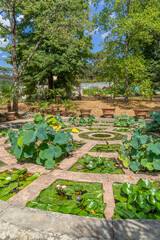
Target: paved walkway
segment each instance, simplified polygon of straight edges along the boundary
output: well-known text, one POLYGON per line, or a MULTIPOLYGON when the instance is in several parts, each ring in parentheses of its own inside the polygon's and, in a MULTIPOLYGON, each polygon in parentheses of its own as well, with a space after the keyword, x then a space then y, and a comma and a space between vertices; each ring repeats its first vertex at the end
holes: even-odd
MULTIPOLYGON (((136 174, 129 170, 125 169, 121 166, 125 174, 123 175, 119 174, 97 174, 67 171, 86 153, 88 153, 93 156, 114 157, 117 162, 121 164, 118 159, 118 153, 111 153, 89 152, 96 144, 105 144, 106 141, 99 141, 83 139, 78 136, 78 134, 73 134, 74 140, 86 142, 81 148, 76 151, 71 153, 69 157, 63 160, 60 164, 58 169, 47 170, 42 166, 30 163, 20 163, 11 155, 5 150, 5 138, 0 138, 0 160, 6 163, 7 165, 0 168, 0 172, 8 169, 15 168, 22 169, 26 168, 31 172, 40 172, 42 176, 7 201, 7 203, 0 201, 0 228, 3 231, 0 234, 0 239, 12 239, 10 235, 8 238, 5 234, 7 227, 10 234, 12 228, 19 238, 13 238, 14 239, 77 239, 111 239, 124 240, 145 239, 146 234, 149 234, 149 239, 156 239, 156 235, 160 234, 159 229, 160 221, 145 221, 115 220, 111 220, 114 210, 115 204, 112 187, 112 182, 127 182, 136 183, 139 178, 145 178, 152 181, 155 180, 160 181, 160 174, 155 175, 141 174, 136 174), (76 216, 51 212, 46 212, 35 209, 26 208, 26 203, 38 197, 40 191, 49 186, 58 179, 62 179, 89 182, 98 182, 102 183, 104 191, 103 199, 107 206, 105 212, 106 219, 102 219, 76 216), (25 236, 24 238, 20 238, 20 232, 25 236), (153 226, 152 232, 154 236, 151 236, 151 226, 153 226), (5 238, 3 238, 2 233, 4 233, 5 238)), ((110 142, 108 138, 107 142, 110 144, 123 144, 120 140, 110 142)), ((105 127, 107 132, 112 132, 113 128, 112 125, 105 127)), ((89 130, 82 127, 77 127, 84 132, 88 132, 89 130)), ((128 135, 129 139, 131 137, 130 133, 123 132, 122 135, 128 135)), ((104 126, 99 126, 99 124, 94 124, 99 127, 104 128, 104 126)), ((15 124, 20 124, 17 120, 15 124)))

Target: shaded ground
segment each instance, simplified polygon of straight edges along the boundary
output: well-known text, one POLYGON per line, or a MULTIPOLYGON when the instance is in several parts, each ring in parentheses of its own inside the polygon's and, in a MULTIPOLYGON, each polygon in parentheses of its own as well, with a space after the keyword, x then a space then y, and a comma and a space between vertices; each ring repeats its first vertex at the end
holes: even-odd
MULTIPOLYGON (((71 112, 75 112, 78 117, 80 114, 80 113, 79 109, 83 108, 84 109, 92 109, 91 114, 93 114, 97 117, 99 117, 103 114, 102 109, 103 108, 111 107, 115 107, 115 116, 127 114, 129 116, 134 116, 134 112, 133 109, 149 109, 149 112, 156 111, 160 111, 160 97, 156 98, 153 98, 153 100, 141 100, 137 97, 138 98, 134 98, 130 99, 128 104, 127 105, 125 104, 123 99, 122 98, 118 98, 114 100, 98 100, 94 99, 92 100, 88 100, 74 101, 74 103, 78 105, 78 109, 76 110, 71 110, 71 112)), ((31 104, 29 103, 19 103, 19 110, 22 111, 29 111, 30 107, 31 109, 31 104)), ((6 112, 6 107, 4 106, 0 106, 0 113, 3 113, 5 110, 6 112)), ((60 109, 64 110, 64 109, 63 105, 60 109)), ((55 108, 55 105, 54 105, 49 106, 55 108)))

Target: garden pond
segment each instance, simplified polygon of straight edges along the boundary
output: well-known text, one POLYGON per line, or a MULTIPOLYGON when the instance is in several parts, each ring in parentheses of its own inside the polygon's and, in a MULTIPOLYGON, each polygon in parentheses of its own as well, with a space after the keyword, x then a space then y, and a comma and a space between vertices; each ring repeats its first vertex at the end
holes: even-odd
POLYGON ((82 158, 81 157, 75 165, 69 170, 71 171, 82 172, 91 173, 108 174, 124 174, 124 173, 120 166, 116 161, 114 158, 109 158, 95 157, 88 155, 90 154, 85 154, 82 158))
POLYGON ((44 210, 63 213, 68 214, 72 214, 81 216, 85 216, 103 218, 105 217, 105 211, 106 205, 103 201, 103 195, 104 191, 102 188, 102 184, 98 183, 88 183, 62 180, 58 180, 47 188, 41 191, 41 192, 37 199, 28 202, 26 206, 28 207, 41 209, 44 210))
POLYGON ((20 170, 14 169, 10 169, 1 173, 0 174, 0 200, 6 201, 20 191, 30 184, 39 177, 40 177, 40 173, 29 173, 28 174, 27 169, 20 170))
POLYGON ((122 145, 116 144, 98 144, 94 146, 90 151, 91 152, 107 152, 111 153, 110 152, 114 153, 119 152, 120 146, 122 145))

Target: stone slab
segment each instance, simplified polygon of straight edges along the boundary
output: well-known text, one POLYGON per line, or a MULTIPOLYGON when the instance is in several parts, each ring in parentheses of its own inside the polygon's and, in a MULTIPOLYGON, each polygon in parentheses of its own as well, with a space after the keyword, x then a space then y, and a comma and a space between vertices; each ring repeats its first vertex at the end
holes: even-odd
POLYGON ((46 231, 53 234, 58 234, 70 236, 70 239, 82 239, 80 238, 87 239, 113 239, 112 222, 105 219, 101 219, 88 217, 83 217, 52 212, 49 212, 35 209, 27 208, 22 208, 18 206, 10 205, 9 203, 9 207, 1 214, 1 221, 18 226, 19 229, 25 229, 23 228, 31 229, 35 229, 42 232, 46 231))

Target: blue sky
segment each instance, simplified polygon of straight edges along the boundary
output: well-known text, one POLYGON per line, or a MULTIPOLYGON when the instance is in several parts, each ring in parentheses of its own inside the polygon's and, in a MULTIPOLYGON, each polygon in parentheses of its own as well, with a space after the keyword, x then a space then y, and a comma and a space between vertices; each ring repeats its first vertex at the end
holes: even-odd
MULTIPOLYGON (((92 32, 92 42, 94 45, 92 52, 97 52, 103 49, 103 48, 104 47, 100 46, 103 41, 105 37, 105 32, 101 31, 100 33, 98 29, 94 29, 96 30, 92 32)), ((12 67, 11 65, 7 64, 4 60, 8 57, 8 53, 4 52, 5 51, 0 50, 0 66, 7 67, 12 67)), ((97 10, 96 11, 92 3, 91 2, 90 0, 91 15, 93 15, 95 12, 95 10, 98 14, 103 8, 104 2, 103 0, 99 3, 99 6, 97 10)), ((8 39, 6 43, 3 38, 0 38, 0 47, 4 47, 7 43, 8 41, 8 39)), ((6 25, 6 27, 9 23, 9 22, 1 18, 3 17, 0 14, 0 22, 6 25)), ((21 17, 18 18, 20 19, 16 19, 20 21, 21 19, 21 17)))

